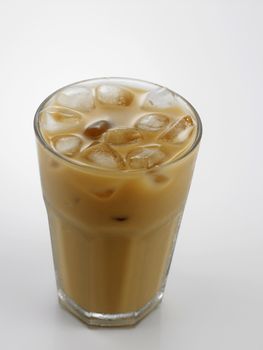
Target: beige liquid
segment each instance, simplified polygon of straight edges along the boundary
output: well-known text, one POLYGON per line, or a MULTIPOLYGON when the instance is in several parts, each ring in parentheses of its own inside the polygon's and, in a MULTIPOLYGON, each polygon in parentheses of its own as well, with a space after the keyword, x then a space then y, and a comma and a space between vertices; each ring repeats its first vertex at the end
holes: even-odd
MULTIPOLYGON (((41 177, 44 197, 49 217, 54 259, 58 286, 66 295, 82 308, 91 312, 116 314, 135 311, 141 308, 159 293, 164 285, 190 184, 197 152, 197 148, 179 161, 173 162, 177 157, 191 146, 196 136, 196 129, 186 141, 180 144, 171 144, 155 140, 158 133, 146 132, 140 145, 153 144, 162 144, 168 155, 164 165, 158 166, 143 170, 135 170, 103 169, 87 163, 80 167, 77 162, 85 163, 80 153, 94 141, 84 137, 83 132, 86 126, 98 120, 106 119, 112 121, 115 127, 132 127, 138 118, 149 111, 142 111, 141 104, 146 91, 133 88, 136 97, 129 107, 115 108, 98 104, 94 110, 84 115, 84 121, 69 134, 81 134, 82 144, 81 149, 72 159, 76 164, 71 163, 53 154, 39 142, 38 146, 41 177)), ((161 110, 173 120, 185 113, 181 107, 177 107, 161 110)), ((114 147, 123 157, 137 145, 129 144, 114 147)), ((46 143, 52 145, 52 135, 42 129, 42 133, 46 143)))

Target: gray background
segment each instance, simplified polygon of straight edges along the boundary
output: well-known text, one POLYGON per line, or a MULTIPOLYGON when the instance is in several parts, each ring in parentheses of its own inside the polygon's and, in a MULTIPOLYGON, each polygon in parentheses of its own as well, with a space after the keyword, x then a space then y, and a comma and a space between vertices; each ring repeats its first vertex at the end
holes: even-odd
POLYGON ((0 349, 128 349, 233 350, 262 349, 263 293, 262 268, 263 264, 262 209, 262 136, 263 124, 262 119, 263 1, 197 1, 141 0, 123 1, 119 0, 29 1, 0 0, 0 36, 1 48, 0 61, 1 175, 0 298, 0 349), (189 99, 200 113, 204 126, 204 134, 191 190, 182 224, 163 304, 134 329, 89 329, 57 305, 53 268, 46 215, 41 195, 32 123, 34 113, 39 104, 49 93, 66 84, 83 79, 101 76, 127 76, 149 80, 170 87, 189 99))

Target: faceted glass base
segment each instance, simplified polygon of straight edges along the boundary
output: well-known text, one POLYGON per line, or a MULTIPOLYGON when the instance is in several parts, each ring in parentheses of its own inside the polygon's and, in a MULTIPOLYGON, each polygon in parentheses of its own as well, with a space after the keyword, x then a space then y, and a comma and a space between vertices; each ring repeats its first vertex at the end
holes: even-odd
POLYGON ((133 312, 126 313, 112 314, 106 314, 102 313, 90 312, 84 309, 77 304, 70 298, 60 289, 58 292, 58 297, 60 304, 77 317, 88 325, 91 326, 116 327, 119 326, 132 326, 136 324, 159 305, 162 300, 164 294, 162 290, 151 300, 145 305, 141 308, 133 312))

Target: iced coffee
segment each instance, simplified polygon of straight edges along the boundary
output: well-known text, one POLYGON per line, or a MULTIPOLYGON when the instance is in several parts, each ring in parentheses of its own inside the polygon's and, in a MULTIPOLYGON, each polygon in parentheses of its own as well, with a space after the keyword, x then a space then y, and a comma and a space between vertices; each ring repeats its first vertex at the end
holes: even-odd
POLYGON ((130 79, 105 78, 79 82, 63 88, 54 93, 41 104, 36 114, 35 121, 42 188, 49 221, 59 301, 70 311, 89 325, 114 326, 131 325, 136 323, 159 304, 163 296, 166 280, 190 184, 201 136, 201 122, 195 110, 184 98, 166 88, 149 83, 130 79))

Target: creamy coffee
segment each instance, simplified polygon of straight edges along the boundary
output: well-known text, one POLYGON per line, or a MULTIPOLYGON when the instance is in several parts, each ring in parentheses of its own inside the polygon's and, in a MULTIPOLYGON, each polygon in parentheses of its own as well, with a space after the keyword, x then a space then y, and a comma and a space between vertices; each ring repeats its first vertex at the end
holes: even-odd
POLYGON ((72 312, 89 324, 106 325, 134 324, 154 307, 161 300, 177 234, 190 184, 200 137, 200 121, 195 111, 184 99, 166 88, 134 80, 106 78, 77 83, 57 91, 41 105, 36 118, 36 128, 39 135, 38 143, 40 170, 44 197, 48 213, 57 281, 60 301, 72 312))

